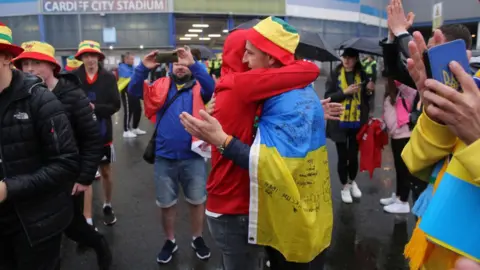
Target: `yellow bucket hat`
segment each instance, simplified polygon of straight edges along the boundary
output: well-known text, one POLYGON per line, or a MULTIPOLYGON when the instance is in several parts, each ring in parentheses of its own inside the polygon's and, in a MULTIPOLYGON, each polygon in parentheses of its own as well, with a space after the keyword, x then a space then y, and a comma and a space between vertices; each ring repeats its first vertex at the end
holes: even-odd
POLYGON ((10 28, 4 24, 0 22, 0 51, 5 51, 9 53, 14 57, 16 57, 23 52, 22 48, 18 46, 13 44, 12 32, 10 28))
POLYGON ((76 59, 75 56, 71 55, 73 56, 68 57, 66 61, 66 63, 65 70, 70 72, 80 67, 83 63, 82 61, 76 59))
POLYGON ((101 50, 100 44, 98 42, 90 40, 85 40, 79 43, 77 54, 76 52, 75 57, 77 60, 81 60, 81 56, 86 53, 93 53, 99 55, 100 59, 98 60, 102 61, 105 57, 101 50))
POLYGON ((47 43, 39 41, 30 41, 24 42, 21 46, 24 50, 20 55, 13 60, 14 66, 18 69, 22 69, 21 64, 22 60, 30 59, 47 62, 51 63, 55 66, 54 73, 57 74, 61 69, 61 67, 56 60, 54 56, 55 55, 55 51, 54 47, 47 43))

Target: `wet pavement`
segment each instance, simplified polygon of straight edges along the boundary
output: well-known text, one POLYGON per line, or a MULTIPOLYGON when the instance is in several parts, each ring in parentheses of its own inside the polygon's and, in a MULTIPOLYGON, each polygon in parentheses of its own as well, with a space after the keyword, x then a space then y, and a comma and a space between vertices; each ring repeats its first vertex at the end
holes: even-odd
MULTIPOLYGON (((188 208, 184 202, 179 203, 177 216, 176 239, 180 249, 168 265, 157 265, 156 256, 164 243, 164 239, 158 209, 155 205, 153 178, 153 166, 143 162, 142 155, 153 128, 146 120, 142 119, 141 127, 149 131, 147 135, 133 139, 123 139, 121 127, 122 113, 115 116, 115 147, 117 159, 113 166, 115 183, 113 205, 118 221, 114 227, 106 227, 101 224, 101 183, 95 183, 95 196, 94 211, 98 229, 107 237, 114 255, 114 264, 111 270, 155 270, 159 269, 172 270, 221 270, 221 259, 206 226, 204 234, 207 243, 212 249, 212 257, 207 262, 199 261, 190 247, 191 238, 188 208)), ((366 172, 357 175, 357 182, 364 196, 350 205, 342 204, 340 197, 340 183, 336 174, 336 166, 337 158, 334 144, 329 141, 328 145, 334 207, 334 228, 331 247, 328 249, 326 270, 400 270, 407 269, 402 250, 412 230, 415 220, 412 215, 396 215, 384 213, 379 201, 381 197, 389 196, 395 185, 393 160, 389 147, 383 153, 383 168, 377 169, 371 180, 366 172)), ((63 251, 62 269, 73 270, 97 269, 93 251, 80 255, 76 253, 75 244, 65 239, 63 251)), ((383 83, 379 85, 376 95, 376 115, 380 114, 383 97, 383 83)), ((323 97, 324 77, 315 83, 319 96, 323 97)), ((310 269, 318 269, 314 266, 310 269)))

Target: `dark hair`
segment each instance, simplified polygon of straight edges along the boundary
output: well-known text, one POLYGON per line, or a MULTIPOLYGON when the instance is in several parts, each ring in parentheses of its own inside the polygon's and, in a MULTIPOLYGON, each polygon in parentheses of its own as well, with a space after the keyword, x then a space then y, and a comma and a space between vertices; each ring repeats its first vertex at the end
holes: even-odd
POLYGON ((465 25, 461 24, 452 24, 448 25, 443 25, 439 27, 445 37, 447 41, 451 41, 459 39, 463 39, 464 40, 466 44, 467 50, 471 50, 472 48, 472 38, 471 33, 467 27, 465 25))
MULTIPOLYGON (((363 67, 360 60, 359 56, 357 56, 356 59, 357 60, 355 65, 353 69, 354 72, 356 73, 361 72, 363 71, 363 67)), ((336 72, 338 73, 343 66, 343 62, 339 64, 336 68, 336 72)))
POLYGON ((385 98, 390 97, 390 103, 394 106, 396 102, 396 98, 398 94, 398 88, 397 88, 394 80, 392 77, 388 77, 387 81, 385 85, 385 89, 384 99, 387 99, 385 98))

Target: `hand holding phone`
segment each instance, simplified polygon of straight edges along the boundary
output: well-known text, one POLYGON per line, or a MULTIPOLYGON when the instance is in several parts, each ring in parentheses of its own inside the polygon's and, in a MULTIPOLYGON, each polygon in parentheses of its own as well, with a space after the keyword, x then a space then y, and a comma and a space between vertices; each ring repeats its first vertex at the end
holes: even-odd
POLYGON ((460 92, 462 91, 458 81, 450 70, 449 65, 452 61, 456 61, 463 67, 465 71, 469 70, 469 62, 467 54, 465 40, 459 39, 454 41, 448 42, 431 48, 425 51, 423 55, 427 76, 453 88, 460 92))
POLYGON ((151 70, 159 66, 160 64, 156 62, 156 54, 159 52, 157 51, 152 51, 143 58, 142 63, 145 67, 151 70))

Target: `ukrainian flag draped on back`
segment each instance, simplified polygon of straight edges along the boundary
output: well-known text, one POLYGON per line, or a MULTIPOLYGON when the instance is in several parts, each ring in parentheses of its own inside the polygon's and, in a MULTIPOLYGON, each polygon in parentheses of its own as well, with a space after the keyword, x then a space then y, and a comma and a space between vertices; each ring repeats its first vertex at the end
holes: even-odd
POLYGON ((249 243, 273 247, 284 255, 288 261, 297 262, 309 262, 330 245, 332 231, 333 219, 330 182, 326 144, 324 113, 319 99, 311 86, 304 89, 294 90, 267 100, 264 104, 262 115, 258 124, 257 134, 250 153, 250 177, 251 181, 250 194, 249 243))

